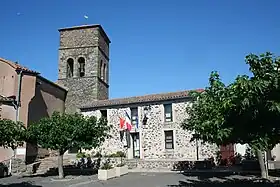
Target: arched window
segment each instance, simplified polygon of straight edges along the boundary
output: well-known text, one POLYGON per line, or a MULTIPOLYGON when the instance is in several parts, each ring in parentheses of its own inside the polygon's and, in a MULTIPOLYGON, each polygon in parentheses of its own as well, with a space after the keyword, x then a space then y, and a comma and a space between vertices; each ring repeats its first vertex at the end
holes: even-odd
POLYGON ((84 77, 85 75, 85 59, 82 57, 81 56, 78 60, 79 66, 79 75, 80 77, 84 77))
POLYGON ((104 62, 103 69, 103 81, 106 82, 107 75, 106 72, 107 67, 105 63, 104 62))
POLYGON ((74 60, 71 58, 70 57, 67 61, 67 77, 69 78, 73 77, 73 72, 74 64, 74 60))
POLYGON ((100 77, 103 81, 104 78, 103 69, 103 64, 104 66, 102 59, 100 62, 100 70, 99 68, 100 77))

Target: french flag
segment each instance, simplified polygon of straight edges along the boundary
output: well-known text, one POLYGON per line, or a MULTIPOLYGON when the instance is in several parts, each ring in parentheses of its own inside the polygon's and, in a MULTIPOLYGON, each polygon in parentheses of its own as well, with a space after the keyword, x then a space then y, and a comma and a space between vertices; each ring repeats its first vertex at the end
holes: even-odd
POLYGON ((122 131, 125 127, 125 119, 124 119, 120 117, 119 116, 120 120, 120 128, 122 131))
POLYGON ((125 126, 128 131, 131 131, 132 127, 131 119, 127 112, 125 110, 125 126))

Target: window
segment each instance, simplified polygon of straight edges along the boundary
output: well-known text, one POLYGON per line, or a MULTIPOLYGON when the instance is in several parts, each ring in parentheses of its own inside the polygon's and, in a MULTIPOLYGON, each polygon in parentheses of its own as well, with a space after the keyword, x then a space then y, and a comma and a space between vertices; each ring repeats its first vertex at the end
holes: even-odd
POLYGON ((101 111, 101 116, 106 119, 107 119, 107 110, 101 110, 100 113, 101 111))
POLYGON ((99 71, 101 80, 103 80, 104 76, 103 71, 103 61, 101 59, 100 63, 100 67, 99 71))
POLYGON ((106 71, 107 68, 105 63, 104 62, 103 69, 103 79, 105 83, 106 81, 106 76, 107 78, 106 74, 107 76, 106 71))
POLYGON ((164 131, 165 135, 165 149, 174 149, 174 144, 173 140, 174 142, 173 135, 173 130, 167 130, 169 131, 164 131))
POLYGON ((79 66, 79 75, 80 77, 84 77, 85 75, 85 59, 82 57, 81 56, 78 60, 79 66))
POLYGON ((165 121, 167 122, 171 122, 172 120, 172 104, 165 104, 164 107, 164 113, 165 121))
POLYGON ((131 117, 132 119, 131 120, 133 125, 137 127, 138 125, 138 109, 136 106, 135 108, 131 108, 131 117))
POLYGON ((73 77, 73 73, 74 61, 72 58, 69 58, 67 61, 67 77, 69 78, 73 77))

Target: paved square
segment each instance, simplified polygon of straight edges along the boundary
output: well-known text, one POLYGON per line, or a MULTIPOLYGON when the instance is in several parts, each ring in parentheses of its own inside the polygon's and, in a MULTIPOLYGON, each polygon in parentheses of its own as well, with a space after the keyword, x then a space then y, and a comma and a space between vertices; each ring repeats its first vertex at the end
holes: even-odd
POLYGON ((209 176, 185 176, 184 174, 168 173, 128 173, 130 174, 117 178, 111 179, 107 181, 98 181, 96 175, 92 176, 68 176, 62 181, 55 180, 55 177, 27 177, 23 178, 14 176, 2 179, 0 179, 0 187, 18 187, 22 186, 29 187, 252 187, 273 187, 280 186, 280 183, 275 184, 267 183, 256 183, 251 180, 253 177, 231 176, 221 176, 217 177, 209 176), (29 185, 23 182, 28 182, 31 184, 29 185))

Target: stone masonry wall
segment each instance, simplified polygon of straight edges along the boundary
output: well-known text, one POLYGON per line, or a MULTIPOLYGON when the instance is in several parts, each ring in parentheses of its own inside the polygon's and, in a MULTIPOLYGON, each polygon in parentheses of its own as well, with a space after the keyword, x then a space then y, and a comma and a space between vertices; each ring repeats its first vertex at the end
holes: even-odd
POLYGON ((67 30, 60 32, 60 47, 67 48, 71 48, 80 47, 97 45, 99 38, 99 30, 96 28, 85 28, 81 29, 77 29, 67 30))
POLYGON ((109 59, 109 43, 105 40, 103 35, 99 27, 95 27, 87 28, 82 27, 77 29, 64 30, 60 31, 59 63, 59 78, 57 82, 60 85, 67 88, 68 92, 66 100, 66 112, 69 113, 76 112, 81 106, 85 105, 90 102, 101 99, 108 99, 109 91, 108 86, 109 84, 107 80, 105 84, 100 78, 101 72, 101 62, 106 64, 107 70, 106 75, 108 75, 109 59), (78 59, 82 56, 85 60, 85 73, 84 77, 79 77, 79 66, 78 59), (67 77, 67 60, 71 57, 74 61, 73 73, 73 77, 67 77))
POLYGON ((98 52, 98 48, 96 47, 87 47, 85 48, 63 49, 59 49, 59 79, 66 79, 67 77, 67 60, 71 57, 74 61, 74 66, 73 77, 79 77, 78 75, 79 69, 78 58, 80 57, 84 57, 85 59, 85 77, 98 76, 98 63, 99 59, 98 52))
MULTIPOLYGON (((62 85, 67 88, 68 88, 68 91, 65 103, 66 111, 67 112, 76 112, 77 108, 78 107, 84 105, 88 103, 88 101, 96 100, 97 98, 97 93, 101 95, 103 94, 98 91, 97 82, 97 77, 84 77, 82 78, 64 79, 58 81, 58 84, 62 85)), ((108 93, 106 92, 105 92, 103 97, 106 97, 108 93)))
MULTIPOLYGON (((147 125, 144 126, 142 123, 144 106, 138 106, 139 126, 138 130, 140 134, 140 158, 147 160, 162 160, 166 159, 179 160, 185 160, 192 161, 197 159, 196 154, 196 147, 195 142, 190 142, 191 136, 192 138, 192 133, 181 129, 180 125, 187 116, 185 109, 189 102, 182 102, 178 103, 172 103, 173 117, 173 122, 168 123, 164 122, 164 107, 161 103, 150 105, 151 109, 150 114, 147 125), (164 130, 173 130, 174 140, 174 150, 165 150, 165 143, 164 130)), ((119 151, 126 151, 123 147, 121 140, 120 142, 119 127, 119 116, 124 116, 124 112, 126 111, 130 114, 130 108, 112 108, 107 110, 107 116, 109 124, 113 125, 113 129, 111 131, 112 138, 105 141, 103 145, 100 150, 104 153, 109 154, 119 151)), ((213 145, 207 144, 203 144, 199 143, 199 160, 201 160, 215 156, 215 154, 219 147, 213 145)), ((96 110, 97 111, 91 111, 85 112, 82 114, 91 116, 92 115, 99 117, 101 116, 100 111, 96 110)), ((133 127, 132 132, 136 131, 133 127)))

